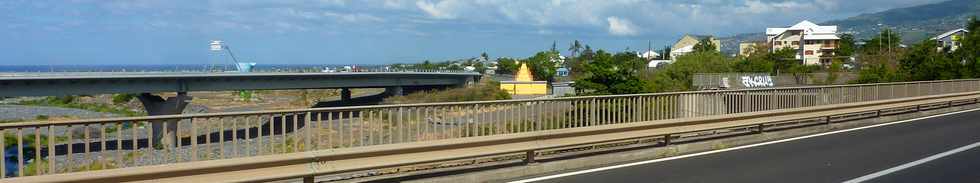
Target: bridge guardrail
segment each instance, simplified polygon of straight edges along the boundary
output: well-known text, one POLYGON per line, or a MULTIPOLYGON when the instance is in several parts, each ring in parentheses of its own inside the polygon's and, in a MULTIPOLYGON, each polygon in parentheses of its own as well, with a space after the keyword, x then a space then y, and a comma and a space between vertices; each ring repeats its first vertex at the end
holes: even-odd
POLYGON ((803 108, 973 92, 980 88, 980 80, 958 80, 760 89, 685 92, 493 101, 369 106, 249 112, 179 115, 50 122, 32 122, 0 124, 0 133, 6 137, 0 144, 6 154, 0 165, 1 177, 13 177, 60 174, 90 170, 136 167, 166 164, 179 165, 202 161, 219 162, 265 157, 293 157, 311 153, 335 152, 340 153, 355 147, 377 147, 430 141, 476 137, 500 137, 531 134, 545 131, 574 129, 587 130, 600 126, 620 125, 640 122, 681 120, 749 114, 756 112, 803 108), (154 133, 151 125, 163 125, 167 123, 177 124, 177 130, 159 143, 149 139, 154 133))

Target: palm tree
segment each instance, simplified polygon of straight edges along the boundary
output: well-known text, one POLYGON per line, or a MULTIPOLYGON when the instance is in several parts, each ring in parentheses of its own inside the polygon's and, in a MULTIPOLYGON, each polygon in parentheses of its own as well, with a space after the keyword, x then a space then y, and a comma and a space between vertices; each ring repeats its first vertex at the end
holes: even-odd
POLYGON ((575 40, 575 41, 571 43, 569 48, 567 49, 572 52, 571 53, 569 60, 574 60, 576 56, 576 55, 582 48, 582 46, 578 40, 575 40))
POLYGON ((571 56, 574 57, 575 57, 578 52, 582 49, 582 46, 578 40, 575 40, 575 41, 571 43, 569 48, 567 50, 572 52, 571 56))

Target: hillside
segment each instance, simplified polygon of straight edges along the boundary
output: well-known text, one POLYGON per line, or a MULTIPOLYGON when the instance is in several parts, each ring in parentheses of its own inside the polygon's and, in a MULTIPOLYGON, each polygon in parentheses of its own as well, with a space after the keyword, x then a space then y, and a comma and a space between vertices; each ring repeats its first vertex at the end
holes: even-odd
MULTIPOLYGON (((863 14, 844 19, 817 23, 823 25, 837 25, 841 33, 852 33, 859 39, 867 39, 879 32, 882 27, 894 29, 903 35, 903 42, 910 44, 956 28, 962 28, 969 17, 980 14, 980 0, 951 0, 945 2, 893 9, 875 13, 863 14)), ((738 42, 764 39, 763 28, 759 28, 760 32, 740 34, 721 38, 725 53, 736 53, 738 42)))

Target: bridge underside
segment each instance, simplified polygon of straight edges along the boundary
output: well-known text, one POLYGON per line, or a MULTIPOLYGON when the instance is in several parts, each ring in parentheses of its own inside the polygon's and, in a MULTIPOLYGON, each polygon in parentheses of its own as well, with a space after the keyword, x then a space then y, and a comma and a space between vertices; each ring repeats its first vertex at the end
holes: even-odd
POLYGON ((119 77, 115 76, 101 77, 22 77, 0 78, 0 97, 35 96, 54 96, 132 93, 186 92, 197 91, 271 90, 300 89, 376 88, 399 87, 421 87, 460 86, 472 83, 480 78, 478 74, 442 73, 366 73, 344 74, 297 73, 293 74, 225 74, 203 75, 153 76, 133 76, 119 77))
MULTIPOLYGON (((258 90, 315 89, 341 89, 341 101, 321 103, 311 107, 322 107, 364 105, 380 102, 384 97, 401 95, 417 91, 462 86, 474 83, 480 75, 471 73, 278 73, 250 74, 208 74, 186 75, 144 75, 88 76, 21 77, 0 78, 0 97, 85 95, 129 93, 140 94, 138 98, 143 105, 148 115, 170 115, 181 114, 192 98, 186 92, 193 91, 225 91, 258 90), (352 98, 350 88, 386 88, 385 92, 380 95, 352 98), (163 92, 176 92, 178 96, 165 98, 152 94, 163 92)), ((152 139, 155 144, 175 145, 176 121, 159 121, 152 124, 152 139)))

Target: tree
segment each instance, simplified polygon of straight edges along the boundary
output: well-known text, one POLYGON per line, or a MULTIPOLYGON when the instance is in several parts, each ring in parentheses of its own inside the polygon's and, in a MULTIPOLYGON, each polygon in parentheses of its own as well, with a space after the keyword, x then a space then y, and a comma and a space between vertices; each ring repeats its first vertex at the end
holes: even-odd
POLYGON ((578 40, 574 40, 570 45, 568 49, 571 53, 570 57, 575 57, 578 52, 582 49, 582 46, 578 40))
POLYGON ((960 63, 950 58, 943 52, 937 51, 938 43, 931 40, 925 40, 911 47, 908 53, 900 62, 901 73, 907 75, 908 79, 916 81, 937 80, 955 79, 960 78, 960 73, 959 71, 962 67, 960 63))
POLYGON ((960 47, 952 53, 951 59, 964 63, 966 67, 962 71, 964 76, 973 78, 980 77, 980 21, 975 16, 970 18, 966 25, 968 32, 960 40, 960 47))
POLYGON ((487 61, 489 60, 489 56, 486 52, 482 52, 484 53, 481 53, 481 57, 483 60, 481 61, 487 61))
POLYGON ((876 83, 887 82, 900 81, 899 77, 896 70, 889 68, 884 65, 878 64, 876 65, 871 65, 863 66, 860 71, 858 79, 854 80, 852 83, 864 84, 865 83, 876 83))
POLYGON ((591 61, 595 54, 589 45, 584 45, 584 48, 578 56, 578 57, 569 60, 566 64, 569 68, 570 72, 570 76, 573 78, 577 78, 582 77, 588 73, 585 70, 585 64, 591 61))
POLYGON ((827 76, 824 82, 826 84, 835 84, 837 81, 839 77, 839 73, 843 70, 843 64, 841 60, 842 59, 834 59, 830 65, 827 70, 827 76))
POLYGON ((554 41, 551 47, 551 50, 549 51, 556 52, 557 52, 557 41, 554 41))
POLYGON ((670 60, 671 58, 671 57, 670 53, 672 49, 670 45, 666 45, 668 46, 665 46, 661 52, 662 52, 661 56, 663 60, 670 60))
POLYGON ((867 54, 879 54, 892 53, 897 49, 898 49, 902 39, 900 35, 896 32, 890 29, 885 28, 881 32, 870 39, 865 41, 866 43, 861 49, 862 53, 867 54))
POLYGON ((784 47, 784 48, 777 50, 773 53, 765 54, 767 58, 765 59, 774 61, 774 65, 772 73, 775 75, 779 75, 782 72, 787 71, 797 65, 801 65, 800 60, 796 59, 797 50, 788 47, 784 47))
POLYGON ((857 57, 859 61, 858 64, 862 70, 859 74, 868 74, 868 76, 860 76, 856 82, 864 83, 875 82, 881 82, 900 81, 904 80, 899 73, 899 63, 897 58, 901 58, 904 53, 906 51, 898 46, 902 37, 890 29, 886 29, 865 42, 867 43, 860 48, 860 53, 857 57))
POLYGON ((836 56, 853 56, 856 49, 855 40, 853 35, 849 34, 841 34, 838 42, 838 46, 834 51, 836 56))
POLYGON ((519 67, 516 60, 511 58, 498 58, 497 63, 498 61, 498 67, 496 71, 495 69, 495 73, 500 74, 514 74, 517 70, 519 67))
POLYGON ((584 70, 589 73, 587 76, 577 79, 573 85, 579 93, 590 95, 627 94, 646 92, 646 81, 639 78, 639 73, 644 60, 632 52, 623 52, 613 55, 602 50, 598 50, 595 54, 594 60, 584 65, 584 70))
POLYGON ((712 37, 709 36, 702 39, 696 44, 693 47, 693 52, 717 52, 717 45, 712 41, 712 37))
POLYGON ((557 51, 543 51, 537 53, 533 56, 529 58, 523 60, 523 63, 526 63, 529 69, 530 69, 535 80, 544 81, 553 81, 556 73, 557 67, 556 63, 553 62, 553 60, 558 58, 559 54, 557 51))
POLYGON ((648 79, 653 81, 648 83, 647 91, 658 92, 681 91, 691 90, 693 86, 692 78, 695 73, 717 73, 732 72, 731 62, 719 52, 693 52, 693 53, 682 55, 677 57, 674 63, 656 71, 648 79))
POLYGON ((580 55, 581 59, 587 61, 592 60, 595 54, 595 53, 589 45, 585 45, 585 47, 581 54, 580 55))
POLYGON ((767 50, 769 50, 767 46, 762 44, 758 44, 753 46, 753 52, 746 57, 741 57, 733 64, 733 68, 736 72, 759 73, 766 73, 775 74, 775 63, 773 59, 772 53, 767 50))

